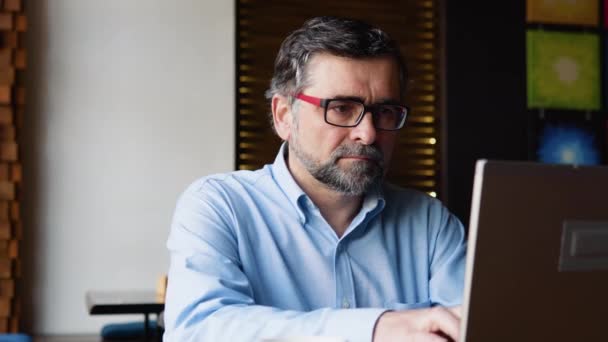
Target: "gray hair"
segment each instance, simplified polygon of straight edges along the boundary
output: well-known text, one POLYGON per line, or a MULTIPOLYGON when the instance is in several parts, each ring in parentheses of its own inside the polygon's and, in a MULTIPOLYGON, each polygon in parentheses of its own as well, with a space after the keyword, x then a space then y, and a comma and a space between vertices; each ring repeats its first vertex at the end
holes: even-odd
MULTIPOLYGON (((363 21, 337 17, 324 16, 313 18, 305 22, 302 27, 292 32, 282 43, 276 58, 274 66, 274 74, 269 88, 264 95, 270 100, 275 94, 286 96, 293 105, 294 96, 307 86, 307 78, 306 67, 308 62, 315 54, 326 53, 336 56, 359 59, 388 56, 394 57, 399 66, 401 91, 403 97, 407 76, 407 70, 398 45, 387 33, 363 21)), ((271 124, 274 130, 274 124, 270 113, 271 124)))

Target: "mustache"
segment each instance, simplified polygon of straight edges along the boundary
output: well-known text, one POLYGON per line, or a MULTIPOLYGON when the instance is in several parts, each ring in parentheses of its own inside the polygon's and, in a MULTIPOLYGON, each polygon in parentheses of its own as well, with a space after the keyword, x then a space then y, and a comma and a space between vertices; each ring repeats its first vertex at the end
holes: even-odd
POLYGON ((384 156, 380 149, 373 145, 350 144, 348 145, 342 145, 339 147, 332 153, 331 158, 333 162, 337 162, 338 159, 343 157, 356 155, 357 156, 362 156, 370 159, 383 166, 384 156))

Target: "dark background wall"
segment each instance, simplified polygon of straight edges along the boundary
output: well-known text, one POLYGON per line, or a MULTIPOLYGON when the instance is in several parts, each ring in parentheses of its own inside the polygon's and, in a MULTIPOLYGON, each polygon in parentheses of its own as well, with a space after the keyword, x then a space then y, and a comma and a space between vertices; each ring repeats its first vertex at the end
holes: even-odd
POLYGON ((446 76, 447 80, 446 99, 446 123, 447 145, 444 158, 447 162, 447 206, 467 225, 469 218, 472 184, 475 161, 480 158, 511 160, 525 160, 529 158, 528 150, 533 136, 529 133, 530 115, 526 108, 526 84, 525 1, 445 1, 446 76))

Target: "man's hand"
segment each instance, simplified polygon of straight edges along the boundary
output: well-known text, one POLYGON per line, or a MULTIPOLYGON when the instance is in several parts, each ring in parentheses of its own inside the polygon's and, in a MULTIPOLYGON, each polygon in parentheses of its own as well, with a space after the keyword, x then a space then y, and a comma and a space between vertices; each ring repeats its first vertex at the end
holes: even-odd
POLYGON ((460 319, 461 317, 462 307, 461 305, 457 305, 459 306, 447 307, 447 309, 460 319))
POLYGON ((374 331, 373 342, 411 341, 422 342, 458 341, 460 330, 460 307, 447 308, 438 306, 432 308, 402 311, 387 312, 380 316, 376 324, 374 331))

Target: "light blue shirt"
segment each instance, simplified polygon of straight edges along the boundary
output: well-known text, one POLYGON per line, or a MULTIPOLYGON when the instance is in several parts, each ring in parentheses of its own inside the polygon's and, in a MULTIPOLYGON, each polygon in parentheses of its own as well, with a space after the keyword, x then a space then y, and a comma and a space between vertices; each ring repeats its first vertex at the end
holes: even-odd
POLYGON ((239 171, 202 178, 191 185, 182 195, 178 201, 167 245, 171 256, 165 312, 165 341, 256 341, 271 337, 320 335, 342 337, 350 342, 371 341, 376 320, 384 311, 427 307, 435 305, 453 306, 461 303, 464 279, 465 235, 462 225, 438 200, 417 191, 403 189, 387 184, 367 194, 360 211, 341 238, 337 236, 311 200, 295 182, 286 165, 283 145, 274 163, 256 171, 239 171))

